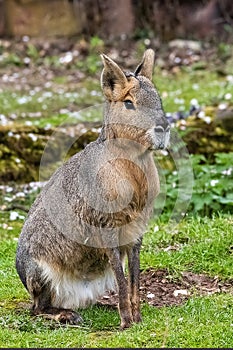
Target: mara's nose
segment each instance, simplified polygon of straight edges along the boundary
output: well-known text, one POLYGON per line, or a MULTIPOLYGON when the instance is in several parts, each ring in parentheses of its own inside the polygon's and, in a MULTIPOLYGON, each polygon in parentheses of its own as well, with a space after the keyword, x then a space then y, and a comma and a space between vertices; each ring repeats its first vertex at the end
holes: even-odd
POLYGON ((159 125, 155 127, 154 130, 156 136, 157 144, 157 149, 164 149, 168 147, 170 138, 170 125, 166 125, 166 128, 165 128, 161 125, 159 125))

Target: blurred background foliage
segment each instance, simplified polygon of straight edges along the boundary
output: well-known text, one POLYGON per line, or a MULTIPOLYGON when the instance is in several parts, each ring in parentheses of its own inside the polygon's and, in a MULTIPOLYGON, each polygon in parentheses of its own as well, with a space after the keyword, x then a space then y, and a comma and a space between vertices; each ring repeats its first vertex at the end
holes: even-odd
POLYGON ((142 1, 130 0, 52 0, 48 1, 44 0, 0 0, 0 35, 22 36, 25 35, 47 37, 54 37, 55 35, 66 36, 81 34, 87 37, 98 36, 107 40, 122 36, 130 36, 133 38, 152 37, 157 36, 162 40, 168 41, 178 37, 202 39, 210 38, 216 35, 223 40, 225 40, 232 35, 232 22, 233 12, 231 0, 149 0, 142 1))

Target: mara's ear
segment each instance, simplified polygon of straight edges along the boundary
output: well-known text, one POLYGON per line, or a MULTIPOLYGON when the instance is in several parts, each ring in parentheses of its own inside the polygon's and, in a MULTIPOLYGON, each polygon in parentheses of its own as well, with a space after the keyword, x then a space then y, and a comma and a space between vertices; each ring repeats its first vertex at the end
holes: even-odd
POLYGON ((112 100, 117 100, 121 94, 122 92, 126 87, 128 82, 126 77, 125 75, 119 66, 111 59, 106 55, 102 54, 101 56, 104 66, 104 68, 101 75, 101 86, 105 95, 107 99, 112 100))
POLYGON ((151 49, 147 49, 144 54, 143 57, 142 61, 137 67, 134 73, 137 77, 137 75, 142 75, 151 80, 152 80, 153 71, 154 67, 155 54, 153 50, 151 49))

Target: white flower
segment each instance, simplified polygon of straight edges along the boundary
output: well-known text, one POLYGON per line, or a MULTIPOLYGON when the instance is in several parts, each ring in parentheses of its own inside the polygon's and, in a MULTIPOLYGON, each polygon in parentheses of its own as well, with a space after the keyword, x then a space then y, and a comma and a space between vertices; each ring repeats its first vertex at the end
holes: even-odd
POLYGON ((7 187, 6 192, 8 193, 13 191, 13 187, 7 187))
POLYGON ((23 61, 25 64, 29 64, 31 61, 32 60, 28 57, 25 57, 23 60, 23 61))
POLYGON ((227 81, 231 83, 233 83, 233 75, 228 75, 226 78, 227 81))
POLYGON ((17 102, 20 104, 24 104, 30 101, 31 100, 31 96, 23 96, 19 98, 18 97, 17 102))
POLYGON ((18 192, 17 194, 16 192, 16 197, 25 197, 25 193, 23 192, 18 192))
POLYGON ((192 100, 191 98, 190 104, 193 106, 198 107, 199 105, 198 100, 194 98, 192 100))
MULTIPOLYGON (((197 84, 193 84, 192 87, 194 90, 198 90, 199 89, 199 85, 197 84)), ((194 99, 194 100, 198 101, 195 99, 194 99)), ((191 101, 192 103, 192 100, 191 101)))
POLYGON ((175 104, 184 104, 184 99, 180 98, 175 98, 174 101, 175 104))
POLYGON ((8 202, 11 202, 13 199, 14 198, 8 197, 4 197, 4 200, 8 202))
POLYGON ((231 100, 232 98, 232 94, 230 93, 226 93, 224 97, 225 97, 226 100, 231 100))
POLYGON ((208 124, 212 123, 211 122, 211 117, 207 116, 206 116, 202 119, 208 124))
POLYGON ((210 185, 214 187, 219 181, 220 180, 211 180, 210 183, 210 185))
POLYGON ((227 109, 227 104, 225 103, 220 103, 218 107, 219 110, 223 110, 227 109))
POLYGON ((205 117, 205 112, 204 111, 200 111, 198 114, 198 116, 200 119, 204 119, 205 117))
POLYGON ((19 216, 18 212, 14 211, 13 210, 10 214, 10 220, 12 221, 16 220, 19 216))
POLYGON ((222 171, 222 174, 225 175, 230 176, 232 172, 232 170, 233 168, 230 168, 227 170, 222 171))
POLYGON ((64 62, 64 64, 72 62, 73 58, 73 56, 72 52, 67 52, 64 56, 60 57, 59 61, 63 64, 64 62))
POLYGON ((33 140, 31 141, 35 141, 33 142, 37 141, 37 136, 35 134, 31 133, 28 134, 28 136, 33 140))

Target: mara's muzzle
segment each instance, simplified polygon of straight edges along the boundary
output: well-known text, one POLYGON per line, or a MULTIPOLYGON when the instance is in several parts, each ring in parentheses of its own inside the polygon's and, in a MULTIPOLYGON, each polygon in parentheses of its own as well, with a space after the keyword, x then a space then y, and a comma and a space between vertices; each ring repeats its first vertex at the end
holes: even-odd
POLYGON ((168 147, 170 138, 170 125, 167 125, 165 129, 162 125, 157 125, 153 130, 153 149, 158 150, 165 149, 168 147))

